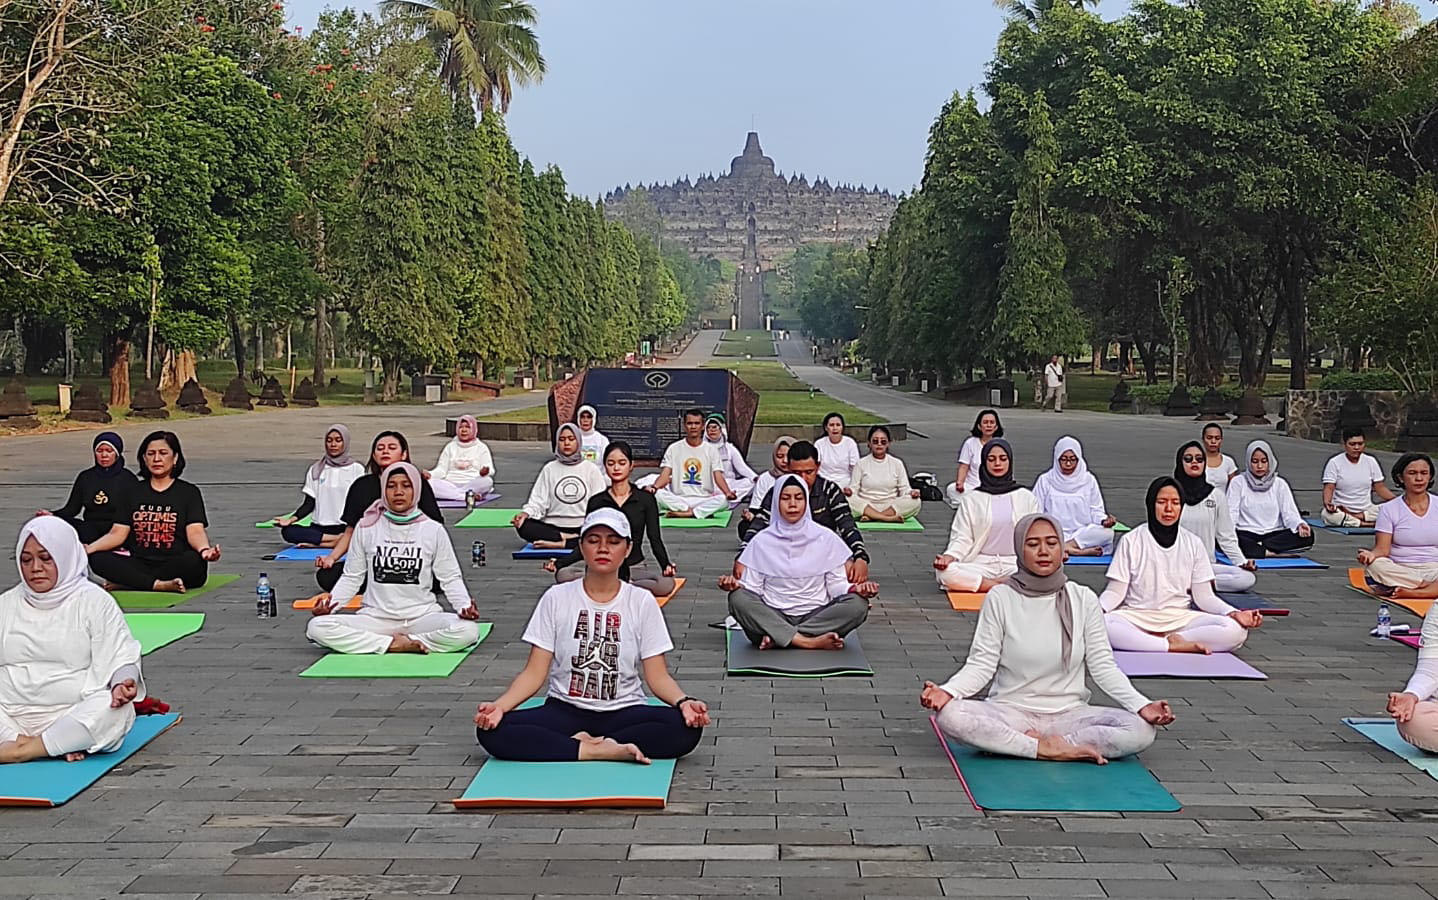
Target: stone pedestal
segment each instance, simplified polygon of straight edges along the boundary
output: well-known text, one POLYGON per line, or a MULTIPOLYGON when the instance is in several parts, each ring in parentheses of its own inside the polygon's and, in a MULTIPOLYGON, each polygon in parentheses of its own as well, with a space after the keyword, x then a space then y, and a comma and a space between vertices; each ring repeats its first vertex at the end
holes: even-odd
POLYGON ((1367 401, 1359 391, 1349 391, 1344 398, 1338 410, 1337 417, 1338 434, 1337 439, 1341 441, 1343 432, 1351 428, 1362 428, 1366 436, 1373 433, 1378 424, 1367 401))
POLYGON ((1267 425, 1272 424, 1267 417, 1262 395, 1257 389, 1249 389, 1243 393, 1237 404, 1234 425, 1267 425))
POLYGON ((0 393, 0 423, 10 427, 23 428, 38 427, 39 421, 35 414, 35 408, 29 399, 22 382, 18 380, 11 380, 0 393))
POLYGON ((177 401, 177 405, 181 410, 194 414, 207 415, 211 414, 211 410, 207 403, 204 392, 193 378, 186 381, 180 391, 177 401))
POLYGON ((1109 400, 1109 412, 1124 413, 1134 413, 1134 401, 1126 381, 1119 379, 1109 400))
POLYGON ((304 407, 316 407, 320 404, 315 387, 309 377, 304 377, 296 388, 292 399, 293 405, 304 407))
POLYGON ((132 416, 151 419, 165 419, 169 418, 169 412, 156 386, 153 382, 141 380, 134 388, 130 408, 132 416))
POLYGON ((282 408, 288 405, 281 387, 277 379, 271 375, 266 381, 257 402, 259 405, 282 408))
POLYGON ((1194 418, 1199 421, 1213 421, 1228 420, 1228 402, 1215 387, 1209 387, 1200 399, 1197 414, 1194 418))
POLYGON ((1176 385, 1170 395, 1164 408, 1163 415, 1172 417, 1185 416, 1191 417, 1196 415, 1197 409, 1193 404, 1186 385, 1181 383, 1176 385))
POLYGON ((95 423, 107 424, 112 422, 112 417, 108 411, 108 404, 101 396, 97 387, 92 384, 84 384, 78 388, 72 400, 71 408, 67 418, 71 420, 95 423))
POLYGON ((249 410, 253 409, 252 399, 248 392, 246 381, 243 377, 237 376, 231 380, 227 386, 222 399, 222 407, 234 409, 249 410))
MULTIPOLYGON (((1341 442, 1340 412, 1345 404, 1364 404, 1373 423, 1371 427, 1365 426, 1367 438, 1397 439, 1406 420, 1405 396, 1396 391, 1307 390, 1288 390, 1285 420, 1289 436, 1316 441, 1341 442)), ((1354 408, 1350 414, 1362 415, 1354 408)))
POLYGON ((1406 423, 1398 437, 1395 449, 1401 452, 1417 451, 1430 453, 1438 450, 1438 406, 1433 397, 1425 396, 1412 399, 1407 406, 1408 413, 1406 423))

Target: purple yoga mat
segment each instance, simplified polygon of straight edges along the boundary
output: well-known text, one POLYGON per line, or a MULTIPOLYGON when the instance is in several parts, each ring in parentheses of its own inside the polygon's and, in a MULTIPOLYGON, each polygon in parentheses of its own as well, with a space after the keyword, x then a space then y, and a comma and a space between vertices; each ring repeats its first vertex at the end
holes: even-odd
POLYGON ((1216 679, 1250 679, 1267 680, 1267 675, 1229 653, 1216 653, 1210 655, 1183 653, 1113 651, 1120 669, 1130 677, 1170 677, 1216 679))

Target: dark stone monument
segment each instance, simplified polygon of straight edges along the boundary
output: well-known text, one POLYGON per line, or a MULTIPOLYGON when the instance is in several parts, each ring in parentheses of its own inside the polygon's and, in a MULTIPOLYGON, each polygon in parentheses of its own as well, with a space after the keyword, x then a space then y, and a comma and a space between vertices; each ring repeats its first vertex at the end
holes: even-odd
POLYGON ((1236 404, 1236 416, 1232 424, 1241 425, 1267 425, 1271 424, 1267 417, 1261 393, 1257 389, 1251 388, 1243 393, 1236 404))
POLYGON ((1134 409, 1134 401, 1126 381, 1121 378, 1115 386, 1109 402, 1109 412, 1124 413, 1132 413, 1134 409))
POLYGON ((251 395, 249 395, 245 379, 239 375, 231 380, 227 386, 222 399, 222 405, 226 408, 248 410, 253 410, 253 405, 251 395))
POLYGON ((169 418, 169 412, 154 382, 141 380, 133 390, 130 407, 132 416, 151 419, 165 419, 169 418))
POLYGON ((206 415, 211 414, 211 410, 207 403, 204 393, 194 378, 187 380, 181 389, 177 401, 177 407, 184 411, 195 414, 206 415))
POLYGON ((1340 406, 1337 417, 1337 428, 1332 440, 1342 442, 1343 432, 1350 428, 1362 428, 1367 435, 1373 435, 1377 427, 1377 422, 1372 413, 1369 403, 1359 391, 1349 391, 1340 406))
POLYGON ((1183 382, 1175 385, 1164 407, 1163 415, 1172 417, 1183 416, 1194 416, 1197 411, 1192 402, 1187 386, 1183 382))
POLYGON ((1410 400, 1406 422, 1397 439, 1395 449, 1401 452, 1415 451, 1428 452, 1438 450, 1438 405, 1431 396, 1424 395, 1410 400))
POLYGON ((112 422, 112 417, 108 411, 108 405, 101 396, 97 387, 93 384, 82 384, 78 388, 72 400, 71 408, 67 418, 77 421, 106 424, 112 422))
POLYGON ((340 387, 340 381, 337 376, 332 376, 329 381, 329 385, 328 385, 330 389, 336 389, 340 387))
POLYGON ((1196 420, 1209 421, 1226 420, 1228 416, 1228 402, 1215 387, 1209 387, 1200 399, 1196 420))
POLYGON ((288 405, 279 382, 275 377, 271 376, 266 381, 257 402, 259 405, 283 408, 288 405))
POLYGON ((38 427, 39 421, 35 414, 35 409, 28 397, 23 383, 18 380, 11 380, 0 393, 0 420, 9 427, 23 428, 38 427))
POLYGON ((305 376, 296 388, 292 400, 296 406, 307 407, 318 407, 319 401, 316 390, 310 378, 305 376))

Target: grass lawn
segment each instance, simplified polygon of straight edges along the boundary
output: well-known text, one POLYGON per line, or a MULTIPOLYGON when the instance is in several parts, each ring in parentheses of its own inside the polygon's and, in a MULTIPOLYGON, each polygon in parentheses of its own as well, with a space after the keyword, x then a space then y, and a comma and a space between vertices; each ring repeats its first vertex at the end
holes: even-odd
POLYGON ((772 332, 765 330, 726 330, 721 336, 721 340, 726 341, 760 341, 767 342, 772 341, 772 332))
MULTIPOLYGON (((1117 375, 1107 373, 1096 375, 1074 372, 1066 374, 1067 394, 1066 407, 1092 411, 1107 412, 1109 399, 1119 379, 1117 375)), ((1276 395, 1288 390, 1289 372, 1268 374, 1263 391, 1264 395, 1276 395)), ((1026 375, 1014 378, 1022 406, 1033 406, 1032 384, 1026 375)), ((1144 381, 1140 378, 1128 379, 1130 386, 1142 385, 1144 381)))
POLYGON ((711 360, 702 364, 702 368, 719 368, 734 371, 742 380, 756 391, 762 393, 774 391, 808 391, 808 385, 801 381, 779 362, 763 360, 711 360))
POLYGON ((739 330, 724 332, 713 355, 720 357, 737 357, 742 358, 749 354, 755 357, 776 357, 777 353, 772 338, 772 332, 760 330, 739 330))

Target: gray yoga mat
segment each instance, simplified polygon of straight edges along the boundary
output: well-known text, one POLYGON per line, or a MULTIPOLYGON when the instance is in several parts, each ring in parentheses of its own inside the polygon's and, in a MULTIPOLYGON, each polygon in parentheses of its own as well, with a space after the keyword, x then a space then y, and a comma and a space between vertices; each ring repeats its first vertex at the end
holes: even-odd
POLYGON ((773 648, 761 651, 752 644, 741 630, 727 630, 726 634, 727 642, 727 673, 733 675, 762 675, 774 677, 812 678, 842 675, 872 675, 873 671, 867 661, 856 632, 844 637, 845 647, 840 651, 786 648, 773 648))

